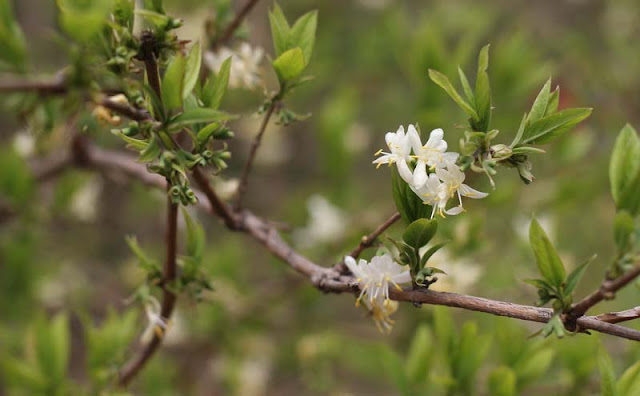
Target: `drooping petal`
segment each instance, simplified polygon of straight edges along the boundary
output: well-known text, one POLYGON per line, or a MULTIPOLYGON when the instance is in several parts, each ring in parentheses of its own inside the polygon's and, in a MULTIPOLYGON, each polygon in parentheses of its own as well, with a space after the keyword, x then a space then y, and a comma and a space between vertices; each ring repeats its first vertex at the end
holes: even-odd
POLYGON ((460 195, 468 197, 474 199, 480 199, 485 197, 488 196, 488 193, 481 192, 474 189, 465 184, 461 184, 459 191, 460 195))
POLYGON ((444 211, 446 214, 451 215, 456 215, 462 213, 464 210, 462 206, 457 206, 455 207, 454 207, 444 211))
POLYGON ((448 145, 443 139, 444 131, 439 128, 433 130, 430 134, 429 138, 424 147, 433 151, 443 152, 447 150, 448 145))
POLYGON ((425 184, 428 180, 428 176, 426 168, 426 164, 424 161, 418 160, 415 168, 413 174, 413 186, 418 188, 425 184))
POLYGON ((413 174, 407 163, 405 159, 401 159, 397 161, 397 163, 398 173, 404 181, 410 185, 413 185, 413 174))

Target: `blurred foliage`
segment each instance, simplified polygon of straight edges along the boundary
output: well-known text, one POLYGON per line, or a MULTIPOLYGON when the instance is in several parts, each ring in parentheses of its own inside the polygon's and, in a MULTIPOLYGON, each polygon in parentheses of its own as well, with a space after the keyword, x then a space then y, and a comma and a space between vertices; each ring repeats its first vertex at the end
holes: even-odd
MULTIPOLYGON (((569 274, 587 257, 598 254, 575 291, 581 297, 598 286, 605 272, 622 259, 612 231, 617 207, 609 191, 609 161, 616 136, 626 122, 639 126, 640 5, 636 0, 516 2, 350 0, 321 2, 282 0, 280 6, 290 22, 318 7, 318 29, 312 59, 304 59, 305 72, 316 78, 292 92, 290 102, 313 117, 284 128, 274 126, 267 131, 246 205, 300 229, 310 220, 304 205, 313 194, 321 194, 346 217, 342 238, 318 238, 302 245, 303 254, 331 266, 394 210, 388 171, 375 171, 370 162, 385 133, 407 123, 418 123, 424 131, 442 127, 452 147, 457 147, 467 117, 426 75, 429 68, 455 79, 460 66, 471 76, 479 48, 491 42, 492 122, 508 145, 527 109, 550 74, 561 87, 560 109, 578 106, 595 107, 591 119, 533 160, 537 179, 525 187, 514 170, 506 169, 495 177, 495 192, 482 176, 473 181, 490 197, 470 204, 466 214, 441 223, 435 243, 451 240, 449 261, 460 263, 445 289, 459 292, 472 263, 480 273, 463 292, 527 304, 536 302, 535 290, 520 281, 537 276, 526 232, 533 212, 569 274)), ((611 337, 583 334, 557 339, 526 338, 541 326, 440 307, 402 305, 391 337, 378 333, 347 296, 322 295, 243 236, 225 232, 215 219, 193 212, 206 229, 206 242, 191 246, 184 266, 196 256, 214 288, 196 291, 204 303, 182 298, 162 349, 130 390, 134 394, 298 394, 589 395, 635 395, 640 384, 640 347, 611 337)), ((145 277, 122 236, 135 233, 151 256, 162 258, 163 194, 125 183, 119 175, 100 179, 78 170, 36 187, 14 140, 15 131, 37 137, 35 155, 62 149, 69 136, 59 120, 79 103, 77 96, 37 103, 35 95, 3 95, 0 138, 0 205, 8 204, 21 215, 0 224, 0 394, 96 394, 112 384, 113 375, 135 348, 146 323, 140 306, 126 302, 145 277), (17 109, 32 108, 26 124, 17 109)), ((92 65, 81 46, 67 45, 67 36, 96 46, 107 2, 58 1, 62 16, 46 2, 0 0, 0 59, 0 73, 52 73, 64 64, 92 65)), ((230 20, 239 4, 226 0, 166 0, 166 9, 185 21, 177 36, 204 42, 230 20)), ((224 109, 249 117, 230 124, 238 137, 228 143, 233 156, 224 177, 237 177, 259 122, 253 115, 262 102, 262 93, 232 89, 224 98, 224 109)), ((262 46, 275 61, 266 6, 261 1, 239 34, 262 46)), ((637 305, 638 289, 632 285, 614 300, 601 303, 598 313, 637 305)), ((124 146, 107 128, 93 121, 85 127, 95 140, 108 147, 124 146)), ((278 88, 278 76, 273 72, 264 76, 271 91, 278 88)), ((83 109, 77 119, 90 120, 90 109, 83 109)), ((401 230, 392 228, 388 234, 399 239, 401 230)), ((147 23, 174 23, 151 17, 147 23)), ((91 85, 77 75, 76 85, 91 85)))

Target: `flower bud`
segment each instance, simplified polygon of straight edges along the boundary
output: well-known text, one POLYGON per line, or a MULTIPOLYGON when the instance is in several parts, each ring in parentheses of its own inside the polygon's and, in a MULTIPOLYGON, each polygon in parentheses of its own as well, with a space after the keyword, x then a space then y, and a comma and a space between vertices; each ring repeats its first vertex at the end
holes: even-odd
POLYGON ((491 150, 493 158, 500 160, 505 159, 511 157, 512 153, 512 149, 508 146, 503 144, 498 144, 491 147, 491 150))

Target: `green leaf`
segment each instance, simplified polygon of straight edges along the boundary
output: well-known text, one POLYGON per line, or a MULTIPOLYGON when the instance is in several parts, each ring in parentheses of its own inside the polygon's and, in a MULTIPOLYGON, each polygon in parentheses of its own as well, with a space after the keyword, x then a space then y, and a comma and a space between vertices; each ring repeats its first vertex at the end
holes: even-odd
POLYGON ((50 323, 42 318, 37 320, 34 329, 36 359, 41 372, 51 382, 55 384, 60 384, 66 376, 69 356, 69 330, 67 317, 63 314, 58 314, 50 323))
POLYGON ((516 396, 516 376, 513 370, 508 367, 502 366, 493 370, 490 374, 488 384, 489 394, 492 396, 516 396))
POLYGON ((530 123, 538 120, 544 116, 547 110, 550 98, 551 77, 546 82, 536 98, 533 104, 527 121, 530 123))
POLYGON ((478 65, 475 89, 475 108, 479 118, 479 121, 473 125, 477 131, 488 132, 491 116, 491 95, 489 78, 487 73, 489 58, 489 45, 487 45, 481 49, 478 58, 478 65))
POLYGON ((220 69, 216 75, 212 75, 207 81, 204 87, 203 92, 202 99, 205 106, 215 110, 219 109, 223 97, 227 90, 230 72, 232 57, 228 57, 222 64, 220 69))
POLYGON ((200 71, 201 65, 201 50, 200 43, 196 42, 192 47, 187 57, 185 66, 183 86, 182 96, 183 100, 187 98, 191 93, 196 85, 199 78, 200 71))
POLYGON ((565 284, 564 290, 564 294, 567 296, 571 295, 584 273, 587 267, 596 257, 596 254, 583 263, 575 268, 573 270, 567 277, 565 284))
POLYGON ((407 378, 411 384, 418 384, 427 380, 429 372, 429 368, 431 361, 433 345, 433 337, 428 326, 422 323, 415 332, 409 349, 408 355, 404 364, 407 378))
POLYGON ((197 259, 201 259, 203 255, 205 246, 205 235, 203 227, 189 215, 188 211, 183 208, 182 213, 185 221, 186 229, 186 236, 187 240, 186 245, 186 249, 187 255, 197 259))
POLYGON ((165 12, 163 5, 163 0, 144 0, 144 8, 153 10, 161 14, 164 14, 165 12))
POLYGON ((532 219, 529 233, 530 243, 535 255, 538 268, 543 278, 549 282, 553 286, 558 287, 565 281, 565 270, 562 261, 542 228, 535 218, 532 219))
POLYGON ((625 252, 629 249, 631 241, 631 237, 635 229, 635 222, 633 217, 627 210, 623 210, 616 213, 614 220, 614 238, 618 252, 625 252))
POLYGON ((552 290, 553 288, 547 281, 540 279, 523 279, 522 281, 525 283, 529 284, 539 289, 545 289, 552 290))
POLYGON ((468 103, 462 98, 446 76, 439 72, 435 70, 429 69, 428 73, 431 80, 443 89, 475 122, 479 121, 479 117, 477 113, 469 103, 468 103))
POLYGON ((277 59, 273 61, 273 66, 281 84, 299 77, 306 65, 306 64, 303 52, 298 46, 281 54, 277 59))
POLYGON ((132 32, 134 23, 134 16, 135 0, 114 0, 114 6, 113 13, 115 21, 120 25, 128 28, 130 32, 132 32))
POLYGON ((615 143, 611 157, 609 169, 609 175, 611 186, 611 191, 615 202, 619 205, 621 196, 631 183, 636 176, 640 171, 640 140, 635 130, 630 124, 626 124, 619 133, 615 143))
POLYGON ((537 349, 521 357, 513 367, 518 380, 518 384, 520 387, 541 377, 545 374, 553 362, 554 355, 554 351, 548 347, 543 349, 537 349))
POLYGON ((588 108, 575 108, 573 109, 567 109, 544 117, 526 126, 523 134, 522 141, 523 144, 545 144, 559 137, 585 119, 591 114, 592 109, 588 108))
POLYGON ((405 230, 403 234, 403 238, 404 242, 413 247, 416 251, 428 244, 436 233, 437 229, 437 222, 435 219, 431 220, 425 219, 418 219, 410 224, 405 230))
POLYGON ((448 242, 448 241, 436 245, 428 249, 422 256, 420 260, 420 266, 421 268, 425 267, 429 259, 440 249, 445 246, 448 242))
POLYGON ((169 64, 162 79, 161 89, 162 93, 161 98, 165 109, 170 112, 179 110, 182 108, 183 98, 183 91, 186 60, 182 55, 178 53, 174 57, 169 64))
POLYGON ((429 218, 431 211, 431 207, 424 204, 420 198, 413 192, 409 186, 398 174, 396 167, 392 167, 392 176, 391 180, 392 184, 392 195, 398 211, 401 215, 404 221, 408 224, 422 218, 429 218))
POLYGON ((169 17, 160 13, 156 12, 146 9, 136 9, 135 14, 141 17, 152 25, 156 29, 163 29, 169 23, 170 19, 169 17))
POLYGON ((619 210, 625 210, 629 212, 632 216, 637 216, 640 210, 640 171, 638 171, 633 179, 629 183, 626 187, 622 192, 620 196, 618 206, 617 204, 619 210))
POLYGON ((278 57, 288 49, 288 42, 290 27, 279 5, 275 2, 273 9, 269 13, 269 19, 271 28, 272 36, 276 57, 278 57))
POLYGON ((619 396, 619 394, 616 386, 616 382, 615 373, 610 357, 604 349, 601 349, 598 355, 598 364, 600 373, 601 383, 601 396, 619 396))
POLYGON ((187 110, 182 113, 173 119, 171 123, 171 127, 172 129, 200 123, 209 123, 229 120, 233 118, 230 114, 209 108, 197 108, 195 109, 187 110))
POLYGON ((36 392, 39 394, 46 394, 48 385, 47 380, 36 366, 28 362, 7 357, 0 360, 0 368, 2 369, 3 379, 8 385, 12 385, 22 390, 36 392))
POLYGON ((85 43, 96 38, 102 31, 108 19, 111 9, 111 0, 97 0, 89 2, 85 1, 69 0, 56 0, 59 10, 59 18, 62 29, 74 40, 81 43, 85 43))
POLYGON ((152 162, 158 158, 162 151, 161 143, 157 135, 153 134, 151 138, 148 145, 141 151, 138 160, 139 162, 146 163, 152 162))
POLYGON ((618 382, 617 387, 617 393, 621 396, 634 396, 640 394, 640 362, 636 362, 635 364, 630 367, 623 373, 618 382))
POLYGON ((148 256, 144 251, 139 245, 135 236, 129 236, 125 238, 127 244, 138 260, 139 263, 142 268, 147 271, 159 269, 159 265, 157 261, 148 256))
POLYGON ((119 131, 117 131, 117 135, 121 138, 127 143, 127 147, 129 147, 137 150, 140 151, 144 150, 148 145, 149 144, 147 141, 130 137, 119 131))
POLYGON ((474 93, 471 89, 469 82, 462 68, 458 67, 458 72, 462 87, 463 87, 463 91, 465 94, 469 103, 475 103, 474 93))
POLYGON ((559 102, 560 87, 556 85, 556 88, 551 94, 549 98, 548 104, 544 115, 545 116, 552 114, 556 112, 558 108, 559 102))
POLYGON ((518 147, 515 147, 519 144, 522 139, 527 122, 528 115, 525 111, 525 113, 522 119, 515 137, 510 146, 511 147, 515 149, 518 147))
POLYGON ((304 56, 305 65, 308 65, 310 59, 313 51, 317 24, 317 11, 312 11, 305 14, 298 19, 291 28, 288 34, 288 49, 291 48, 300 47, 304 56))

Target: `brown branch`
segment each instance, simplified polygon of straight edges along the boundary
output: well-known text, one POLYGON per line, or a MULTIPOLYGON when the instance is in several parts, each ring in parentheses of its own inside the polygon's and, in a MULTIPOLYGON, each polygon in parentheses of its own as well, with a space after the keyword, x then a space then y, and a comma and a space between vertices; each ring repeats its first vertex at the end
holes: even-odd
POLYGON ((107 98, 102 98, 98 103, 102 106, 114 112, 127 117, 128 118, 135 121, 146 121, 152 119, 150 115, 147 111, 138 109, 132 106, 120 103, 115 102, 107 98))
MULTIPOLYGON (((238 229, 247 234, 267 249, 270 253, 284 262, 297 272, 309 279, 313 285, 325 292, 354 292, 353 278, 340 274, 333 269, 320 266, 294 251, 282 238, 275 227, 246 209, 236 216, 238 229)), ((424 290, 390 290, 391 298, 398 301, 448 306, 541 323, 545 323, 553 316, 552 309, 522 305, 453 293, 424 290)), ((160 175, 149 173, 143 164, 136 163, 132 156, 99 148, 94 146, 88 146, 85 154, 87 167, 102 172, 119 171, 131 178, 157 188, 165 188, 165 181, 160 175)), ((580 330, 592 330, 636 341, 640 340, 640 331, 609 323, 592 316, 581 316, 575 320, 580 330)), ((217 215, 205 202, 208 196, 197 192, 198 200, 197 206, 206 210, 210 210, 217 215)), ((228 205, 221 203, 230 211, 228 205)))
POLYGON ((215 40, 211 45, 211 49, 215 51, 216 49, 230 41, 234 34, 253 7, 257 4, 259 0, 248 0, 245 4, 236 15, 235 17, 225 29, 221 35, 215 39, 215 40))
POLYGON ((30 81, 26 80, 22 81, 16 80, 10 80, 0 81, 0 93, 33 92, 42 95, 54 95, 67 93, 68 88, 62 78, 52 81, 30 81))
POLYGON ((640 318, 640 306, 638 306, 627 310, 616 312, 612 312, 598 315, 593 317, 596 319, 604 322, 611 323, 618 323, 635 319, 640 318))
MULTIPOLYGON (((177 251, 177 223, 178 205, 173 203, 168 192, 170 186, 167 182, 167 222, 165 238, 166 250, 166 259, 163 272, 163 285, 171 284, 176 279, 177 271, 176 261, 177 251)), ((124 366, 119 373, 119 386, 126 387, 129 383, 140 371, 159 348, 162 341, 162 333, 154 332, 152 340, 129 361, 124 366)), ((160 318, 168 322, 173 312, 176 301, 176 295, 168 287, 164 287, 160 318)))
POLYGON ((615 295, 616 292, 640 276, 640 265, 637 265, 619 277, 614 279, 605 279, 602 283, 598 290, 595 291, 577 303, 572 306, 571 310, 567 314, 570 319, 574 319, 583 315, 592 307, 605 299, 612 299, 615 295))
POLYGON ((238 222, 235 215, 231 210, 227 204, 220 199, 211 186, 206 176, 200 168, 197 167, 193 169, 192 173, 197 184, 206 196, 211 207, 211 211, 223 220, 225 224, 229 229, 234 230, 238 228, 238 222))
POLYGON ((235 208, 239 211, 242 207, 242 201, 247 190, 249 176, 252 169, 255 158, 263 136, 266 130, 269 121, 275 109, 278 105, 278 99, 273 99, 267 109, 258 132, 252 143, 248 157, 240 179, 237 192, 235 208))

